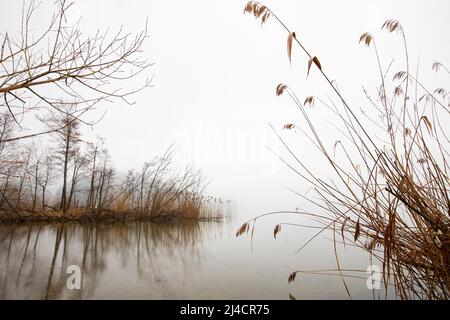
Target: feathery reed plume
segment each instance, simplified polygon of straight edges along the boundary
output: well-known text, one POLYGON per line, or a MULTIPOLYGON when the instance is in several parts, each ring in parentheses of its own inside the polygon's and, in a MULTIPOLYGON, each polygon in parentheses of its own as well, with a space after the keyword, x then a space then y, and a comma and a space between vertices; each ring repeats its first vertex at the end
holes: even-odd
POLYGON ((254 1, 249 1, 246 5, 244 9, 244 14, 247 13, 253 14, 256 19, 261 19, 261 24, 263 24, 268 20, 271 15, 271 11, 265 6, 258 2, 254 1))
POLYGON ((365 42, 364 43, 368 48, 370 45, 372 40, 372 36, 371 34, 366 32, 362 34, 359 40, 360 44, 361 42, 365 42))

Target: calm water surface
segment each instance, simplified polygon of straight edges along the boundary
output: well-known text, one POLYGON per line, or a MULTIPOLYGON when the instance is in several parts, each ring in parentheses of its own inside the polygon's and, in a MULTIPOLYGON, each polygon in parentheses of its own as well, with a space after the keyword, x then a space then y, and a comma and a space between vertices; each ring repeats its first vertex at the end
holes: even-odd
MULTIPOLYGON (((225 221, 221 222, 191 222, 172 224, 141 223, 84 225, 70 224, 0 226, 0 299, 200 299, 287 299, 290 293, 300 299, 348 299, 340 278, 333 276, 300 275, 294 283, 288 284, 287 277, 294 269, 318 269, 335 266, 334 256, 329 241, 324 239, 307 249, 300 255, 294 255, 295 249, 307 235, 297 230, 283 230, 277 241, 273 239, 273 224, 268 223, 257 226, 253 244, 248 237, 236 238, 235 232, 241 221, 225 221), (69 290, 66 285, 69 275, 66 268, 71 265, 78 265, 82 272, 81 290, 69 290)), ((348 279, 353 298, 372 298, 373 292, 367 289, 365 279, 348 279)), ((350 258, 346 266, 367 268, 367 258, 346 252, 350 258)))

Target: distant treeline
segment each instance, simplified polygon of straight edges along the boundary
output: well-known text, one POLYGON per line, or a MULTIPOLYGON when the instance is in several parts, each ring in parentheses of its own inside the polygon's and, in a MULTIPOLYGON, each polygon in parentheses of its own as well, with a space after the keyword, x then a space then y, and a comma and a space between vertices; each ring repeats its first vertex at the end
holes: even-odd
POLYGON ((140 171, 131 170, 121 179, 110 164, 110 159, 102 138, 93 143, 84 141, 80 132, 80 122, 69 113, 56 112, 51 116, 42 120, 51 128, 62 128, 53 131, 49 142, 41 144, 36 141, 1 143, 13 133, 15 123, 8 113, 0 115, 0 219, 4 221, 59 219, 68 219, 143 218, 156 218, 160 219, 177 218, 210 219, 224 216, 225 207, 222 199, 203 196, 204 180, 199 172, 189 167, 181 172, 175 172, 171 165, 175 150, 172 145, 162 156, 145 163, 140 171))
POLYGON ((79 131, 81 125, 94 126, 99 120, 88 122, 85 118, 99 103, 119 101, 123 104, 133 104, 133 95, 151 86, 152 78, 146 73, 152 65, 143 57, 143 43, 148 37, 147 23, 138 33, 126 33, 121 29, 112 33, 109 28, 89 34, 81 31, 80 22, 70 23, 66 16, 71 13, 73 2, 64 0, 56 1, 52 18, 44 28, 34 25, 32 17, 42 12, 39 3, 32 0, 23 0, 21 25, 9 31, 0 30, 0 221, 18 221, 38 219, 105 219, 106 214, 115 219, 119 217, 147 218, 154 217, 214 218, 221 215, 221 199, 209 198, 202 195, 202 180, 199 173, 190 168, 181 173, 175 173, 171 167, 173 148, 169 149, 163 156, 145 164, 140 172, 130 171, 124 180, 119 179, 109 163, 108 153, 101 139, 91 143, 83 140, 79 131), (43 129, 27 131, 25 125, 32 116, 43 124, 43 129), (47 144, 48 140, 54 140, 51 146, 47 144), (46 143, 39 144, 37 139, 46 143))

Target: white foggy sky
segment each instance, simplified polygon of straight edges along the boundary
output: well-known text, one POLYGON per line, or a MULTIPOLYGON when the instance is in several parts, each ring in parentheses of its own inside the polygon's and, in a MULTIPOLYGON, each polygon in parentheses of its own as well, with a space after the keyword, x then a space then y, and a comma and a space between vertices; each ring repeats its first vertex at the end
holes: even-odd
MULTIPOLYGON (((295 122, 296 116, 294 105, 286 98, 276 98, 275 86, 281 82, 290 84, 302 99, 310 94, 325 97, 325 84, 314 70, 306 82, 306 57, 294 46, 292 68, 287 60, 286 47, 287 35, 272 18, 263 27, 251 16, 242 14, 246 1, 236 0, 225 1, 207 0, 200 1, 76 0, 74 15, 80 15, 85 33, 109 26, 113 31, 123 25, 125 31, 135 32, 144 26, 146 16, 149 20, 149 35, 143 55, 155 64, 148 72, 155 75, 152 87, 134 97, 135 105, 131 107, 119 101, 106 105, 107 114, 103 121, 95 127, 95 133, 105 137, 115 167, 119 170, 141 167, 142 163, 163 152, 171 142, 176 142, 180 159, 187 163, 192 162, 211 182, 209 192, 243 203, 264 203, 283 204, 282 210, 302 202, 281 187, 287 185, 305 193, 307 186, 292 176, 267 148, 280 149, 280 144, 268 126, 269 122, 279 129, 284 123, 295 122)), ((400 37, 379 31, 383 21, 392 18, 400 20, 407 33, 411 58, 414 69, 420 56, 420 69, 425 80, 432 79, 431 65, 435 60, 450 65, 450 45, 448 41, 450 2, 446 0, 410 1, 333 1, 329 0, 293 1, 262 1, 270 8, 293 30, 309 51, 318 56, 324 69, 339 85, 345 96, 359 107, 363 105, 361 84, 371 88, 377 83, 370 81, 377 76, 373 51, 358 44, 359 36, 367 30, 374 35, 385 66, 395 56, 400 71, 402 60, 400 37)), ((21 1, 1 0, 0 25, 2 30, 18 30, 20 23, 21 1)), ((54 1, 42 0, 42 8, 48 15, 54 1)), ((300 145, 300 152, 309 157, 310 147, 300 145)), ((46 16, 37 14, 36 20, 37 25, 46 16)), ((118 86, 137 86, 136 83, 119 83, 118 86)), ((327 115, 313 108, 319 118, 327 115)))

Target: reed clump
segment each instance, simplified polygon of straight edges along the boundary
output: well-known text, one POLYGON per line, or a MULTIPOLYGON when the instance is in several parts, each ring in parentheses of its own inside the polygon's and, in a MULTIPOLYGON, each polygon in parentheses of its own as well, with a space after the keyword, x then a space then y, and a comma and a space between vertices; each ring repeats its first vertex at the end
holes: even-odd
MULTIPOLYGON (((277 87, 276 94, 289 96, 295 104, 304 121, 300 125, 288 124, 284 126, 285 130, 297 129, 306 136, 329 166, 331 176, 320 176, 315 173, 317 168, 306 163, 281 136, 277 133, 288 153, 287 157, 280 157, 296 175, 306 180, 318 197, 299 195, 309 202, 314 204, 320 213, 300 212, 295 213, 311 217, 323 227, 301 247, 299 251, 325 231, 332 232, 337 265, 336 274, 341 276, 350 296, 336 250, 336 243, 350 243, 369 253, 372 261, 382 264, 383 283, 387 292, 393 286, 396 295, 403 299, 448 299, 450 294, 450 222, 449 137, 450 94, 445 88, 428 89, 412 71, 404 27, 397 20, 388 20, 381 27, 386 32, 400 35, 404 52, 401 58, 405 63, 400 71, 394 72, 382 65, 374 36, 365 32, 359 39, 362 44, 374 51, 379 72, 379 83, 372 98, 368 90, 364 90, 370 110, 361 111, 350 103, 324 70, 317 57, 309 53, 295 35, 271 10, 258 2, 248 2, 244 12, 253 14, 257 18, 272 16, 285 28, 288 35, 288 57, 291 61, 291 47, 296 44, 308 56, 308 72, 320 72, 333 96, 327 102, 318 97, 307 97, 303 104, 289 85, 282 84, 277 87), (307 107, 314 103, 316 108, 326 108, 335 119, 334 123, 340 135, 332 147, 327 147, 320 125, 313 120, 307 107)), ((238 236, 251 230, 259 216, 243 225, 237 232, 238 236)), ((431 65, 434 71, 450 75, 450 71, 442 63, 436 62, 431 65)), ((300 270, 290 274, 289 280, 293 281, 300 270)), ((275 236, 282 230, 279 224, 274 231, 275 236)))

